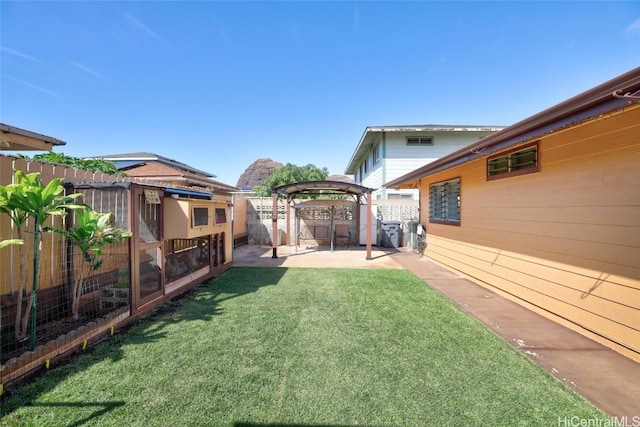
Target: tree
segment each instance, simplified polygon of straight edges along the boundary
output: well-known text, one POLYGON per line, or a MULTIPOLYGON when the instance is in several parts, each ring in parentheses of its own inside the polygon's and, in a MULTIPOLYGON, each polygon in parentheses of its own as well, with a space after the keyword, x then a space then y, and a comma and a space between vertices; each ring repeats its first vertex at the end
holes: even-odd
POLYGON ((98 270, 101 266, 103 262, 101 258, 103 251, 105 245, 123 240, 130 237, 131 233, 112 226, 113 214, 95 212, 87 206, 84 209, 76 211, 75 220, 75 225, 67 230, 53 229, 47 230, 63 235, 74 243, 80 249, 84 262, 79 268, 79 272, 75 277, 71 298, 72 302, 72 315, 75 321, 78 319, 79 304, 83 289, 83 283, 86 276, 92 271, 98 270))
POLYGON ((70 204, 70 202, 81 194, 63 196, 64 189, 61 178, 54 178, 46 185, 39 179, 39 173, 28 173, 18 170, 14 174, 14 180, 12 184, 6 185, 0 185, 0 211, 8 215, 16 227, 18 240, 24 241, 24 228, 30 218, 33 224, 33 278, 31 291, 29 291, 26 282, 26 269, 23 245, 20 245, 20 260, 18 293, 15 324, 15 335, 18 340, 25 338, 27 334, 30 312, 32 321, 31 347, 35 348, 35 327, 37 310, 33 309, 37 304, 37 295, 39 264, 39 254, 41 243, 41 235, 44 224, 50 216, 66 216, 66 209, 75 209, 81 206, 70 204), (23 303, 26 299, 26 306, 23 314, 23 303))
MULTIPOLYGON (((33 159, 59 164, 65 165, 79 169, 94 172, 99 172, 117 176, 127 176, 126 174, 118 170, 112 161, 104 159, 84 159, 72 156, 68 156, 63 153, 49 152, 35 155, 33 159)), ((28 156, 20 156, 27 159, 28 159, 28 156)))
POLYGON ((320 181, 325 180, 328 175, 328 170, 326 167, 321 169, 312 164, 308 164, 302 167, 289 163, 277 169, 274 169, 270 175, 259 185, 254 187, 253 190, 258 196, 265 197, 271 196, 271 189, 277 187, 298 182, 313 181, 320 181))

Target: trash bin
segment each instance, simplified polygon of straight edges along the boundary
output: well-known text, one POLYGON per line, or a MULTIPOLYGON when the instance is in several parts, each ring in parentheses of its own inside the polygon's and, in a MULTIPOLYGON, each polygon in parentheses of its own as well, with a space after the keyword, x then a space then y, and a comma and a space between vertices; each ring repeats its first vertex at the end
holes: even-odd
POLYGON ((382 247, 389 248, 398 248, 400 243, 399 239, 400 229, 400 221, 381 221, 382 237, 382 247))

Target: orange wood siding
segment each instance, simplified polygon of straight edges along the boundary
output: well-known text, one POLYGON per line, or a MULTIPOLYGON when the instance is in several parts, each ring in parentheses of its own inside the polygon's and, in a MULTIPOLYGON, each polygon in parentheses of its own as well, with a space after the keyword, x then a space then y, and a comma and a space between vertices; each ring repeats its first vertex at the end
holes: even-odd
POLYGON ((242 235, 248 233, 247 220, 247 199, 246 195, 235 195, 233 203, 233 232, 234 236, 242 235))
POLYGON ((632 107, 547 135, 539 140, 540 172, 531 174, 486 181, 486 156, 421 180, 421 221, 428 225, 427 255, 433 260, 540 312, 563 322, 635 359, 640 361, 640 107, 632 107), (461 176, 461 225, 457 226, 428 223, 428 184, 461 176))
POLYGON ((231 234, 231 219, 230 210, 226 202, 210 200, 176 199, 164 197, 164 239, 189 239, 211 235, 217 233, 226 232, 229 237, 231 234), (206 208, 208 211, 208 220, 207 225, 201 226, 193 226, 192 211, 193 208, 206 208), (215 208, 221 209, 225 209, 226 215, 226 222, 221 224, 215 224, 215 208))

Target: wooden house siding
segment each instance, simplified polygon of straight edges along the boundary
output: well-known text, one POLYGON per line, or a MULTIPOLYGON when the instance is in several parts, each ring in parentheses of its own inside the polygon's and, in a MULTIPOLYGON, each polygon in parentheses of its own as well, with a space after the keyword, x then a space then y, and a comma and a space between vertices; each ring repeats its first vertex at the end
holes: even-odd
POLYGON ((386 182, 395 179, 409 172, 446 155, 462 147, 478 140, 483 135, 489 134, 486 132, 457 132, 453 131, 439 132, 398 133, 386 133, 386 182), (412 136, 428 136, 433 137, 434 145, 415 146, 407 145, 407 137, 412 136))
POLYGON ((535 310, 580 331, 640 362, 640 168, 640 106, 635 106, 539 138, 539 173, 486 181, 486 156, 421 179, 421 222, 428 224, 427 256, 432 260, 459 272, 477 282, 535 310), (429 184, 457 177, 461 177, 461 218, 459 226, 428 223, 428 204, 429 184))
MULTIPOLYGON (((466 131, 462 132, 450 131, 442 132, 434 131, 432 132, 417 132, 387 133, 385 165, 385 183, 398 178, 410 171, 414 170, 438 159, 464 146, 476 141, 490 132, 478 132, 466 131), (434 145, 407 145, 407 138, 411 136, 428 136, 433 137, 434 145)), ((392 193, 411 194, 415 193, 407 190, 396 190, 392 193)), ((370 185, 375 189, 380 186, 370 185)))
POLYGON ((365 176, 363 180, 361 185, 371 188, 378 189, 372 193, 374 198, 381 193, 381 189, 383 182, 382 176, 383 174, 382 161, 375 165, 365 176))

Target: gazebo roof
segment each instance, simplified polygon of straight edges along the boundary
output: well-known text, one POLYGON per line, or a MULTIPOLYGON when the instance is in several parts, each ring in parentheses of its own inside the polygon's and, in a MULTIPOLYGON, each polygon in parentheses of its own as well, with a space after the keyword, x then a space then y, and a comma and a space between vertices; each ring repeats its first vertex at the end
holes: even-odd
POLYGON ((349 194, 359 197, 366 193, 371 193, 376 190, 374 189, 362 186, 352 183, 337 181, 304 181, 280 186, 272 189, 272 193, 284 195, 288 198, 296 194, 316 195, 323 194, 349 194))

